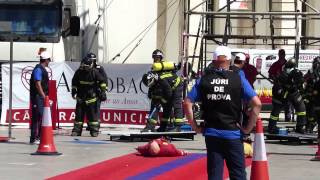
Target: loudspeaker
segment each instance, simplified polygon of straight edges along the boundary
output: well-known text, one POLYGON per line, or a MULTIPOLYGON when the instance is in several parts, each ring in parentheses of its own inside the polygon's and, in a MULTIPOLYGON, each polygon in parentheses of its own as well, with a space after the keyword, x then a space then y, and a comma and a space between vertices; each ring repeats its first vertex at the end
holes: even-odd
POLYGON ((79 36, 80 28, 80 17, 76 16, 72 16, 70 19, 70 35, 73 36, 79 36))

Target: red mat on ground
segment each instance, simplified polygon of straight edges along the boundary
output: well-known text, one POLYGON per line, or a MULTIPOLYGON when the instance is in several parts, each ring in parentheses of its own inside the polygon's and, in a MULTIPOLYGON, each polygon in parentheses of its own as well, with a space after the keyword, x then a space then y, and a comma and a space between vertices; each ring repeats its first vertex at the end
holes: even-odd
POLYGON ((8 142, 9 141, 9 137, 4 137, 0 136, 0 142, 8 142))
MULTIPOLYGON (((155 180, 171 180, 173 176, 175 180, 176 179, 181 179, 186 180, 190 179, 195 180, 201 180, 208 179, 206 169, 206 157, 205 157, 188 164, 184 166, 179 168, 174 168, 176 169, 172 170, 171 171, 158 176, 156 178, 152 178, 155 180)), ((224 179, 227 179, 229 176, 228 170, 226 166, 226 164, 224 164, 224 179)), ((252 158, 246 158, 245 161, 246 167, 251 166, 252 162, 252 158)))
MULTIPOLYGON (((134 154, 128 154, 120 157, 105 161, 86 167, 76 170, 68 172, 48 179, 53 180, 84 180, 88 179, 111 180, 120 180, 124 179, 131 180, 156 179, 154 180, 173 179, 182 179, 186 180, 190 179, 194 180, 207 179, 206 168, 206 154, 191 154, 187 156, 179 157, 145 157, 134 154)), ((251 165, 251 159, 246 159, 246 166, 251 165)), ((227 169, 224 173, 224 177, 227 178, 228 174, 227 169)))

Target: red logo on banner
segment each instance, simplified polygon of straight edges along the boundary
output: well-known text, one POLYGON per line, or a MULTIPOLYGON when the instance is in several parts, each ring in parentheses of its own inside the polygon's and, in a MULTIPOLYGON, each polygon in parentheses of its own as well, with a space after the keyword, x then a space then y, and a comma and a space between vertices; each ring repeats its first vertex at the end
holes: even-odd
MULTIPOLYGON (((21 81, 24 87, 28 90, 30 90, 30 80, 32 72, 34 68, 35 67, 30 66, 26 66, 26 67, 22 69, 21 76, 21 81)), ((52 69, 48 67, 46 67, 46 69, 48 73, 49 79, 52 79, 52 69)))

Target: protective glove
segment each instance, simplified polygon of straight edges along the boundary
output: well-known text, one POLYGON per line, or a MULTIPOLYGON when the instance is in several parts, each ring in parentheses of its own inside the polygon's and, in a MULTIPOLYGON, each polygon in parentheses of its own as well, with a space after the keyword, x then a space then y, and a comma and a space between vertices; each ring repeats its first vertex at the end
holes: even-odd
POLYGON ((72 96, 73 99, 76 99, 77 97, 76 93, 75 95, 72 96))
POLYGON ((71 94, 74 100, 75 99, 76 99, 77 90, 74 88, 72 88, 72 90, 71 94))
POLYGON ((101 91, 103 92, 100 92, 99 99, 102 101, 106 101, 107 100, 107 96, 105 91, 101 91))

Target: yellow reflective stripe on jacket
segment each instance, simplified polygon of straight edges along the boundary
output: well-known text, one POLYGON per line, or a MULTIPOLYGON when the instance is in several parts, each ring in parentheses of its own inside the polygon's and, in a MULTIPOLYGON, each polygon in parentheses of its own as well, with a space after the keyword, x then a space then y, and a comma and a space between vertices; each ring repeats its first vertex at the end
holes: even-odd
POLYGON ((176 123, 184 123, 184 120, 181 118, 177 118, 173 121, 176 123))
POLYGON ((161 102, 164 103, 168 103, 166 102, 168 101, 163 98, 161 98, 161 102))
POLYGON ((162 117, 161 122, 169 122, 169 119, 167 118, 163 118, 162 117))
POLYGON ((156 125, 157 124, 157 120, 153 119, 149 119, 149 123, 153 125, 156 125))
POLYGON ((74 124, 78 125, 82 125, 84 123, 80 121, 74 121, 74 124))
POLYGON ((178 77, 175 82, 172 88, 173 89, 174 89, 180 84, 181 80, 181 79, 182 78, 178 77))
POLYGON ((288 95, 288 91, 286 91, 284 95, 284 97, 285 99, 288 95))
POLYGON ((152 96, 152 99, 162 99, 162 96, 154 96, 156 95, 152 96))
POLYGON ((87 105, 88 104, 93 103, 97 101, 97 98, 92 98, 94 99, 90 99, 85 101, 87 105))
POLYGON ((164 74, 160 75, 160 79, 169 78, 167 77, 172 77, 173 76, 172 73, 168 72, 170 73, 162 73, 164 74))
POLYGON ((106 90, 107 88, 107 84, 105 83, 101 83, 100 86, 102 90, 106 90))
POLYGON ((79 80, 80 84, 85 85, 92 85, 96 82, 90 81, 80 81, 79 80))
POLYGON ((296 112, 297 117, 298 116, 302 116, 306 115, 306 114, 305 110, 304 112, 296 112))
POLYGON ((91 125, 99 125, 99 122, 95 121, 93 122, 87 122, 91 125))
POLYGON ((275 121, 279 120, 279 117, 277 116, 270 115, 270 119, 275 120, 275 121))
POLYGON ((311 117, 309 117, 308 120, 311 121, 315 121, 315 118, 311 117))

